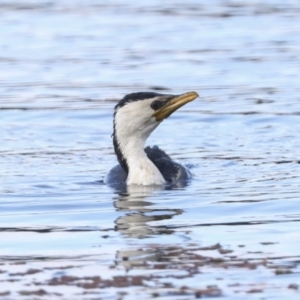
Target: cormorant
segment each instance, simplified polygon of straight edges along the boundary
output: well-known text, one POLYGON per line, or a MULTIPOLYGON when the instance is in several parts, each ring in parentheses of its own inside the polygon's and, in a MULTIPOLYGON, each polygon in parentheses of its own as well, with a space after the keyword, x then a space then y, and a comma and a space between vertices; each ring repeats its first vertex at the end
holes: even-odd
POLYGON ((162 150, 156 146, 143 148, 147 139, 157 126, 179 108, 187 103, 192 101, 198 97, 197 92, 190 92, 180 95, 161 94, 153 92, 139 92, 129 94, 119 101, 114 110, 113 133, 113 142, 114 148, 119 164, 110 170, 105 179, 106 184, 148 185, 157 185, 172 184, 189 179, 191 175, 187 168, 175 162, 162 150))

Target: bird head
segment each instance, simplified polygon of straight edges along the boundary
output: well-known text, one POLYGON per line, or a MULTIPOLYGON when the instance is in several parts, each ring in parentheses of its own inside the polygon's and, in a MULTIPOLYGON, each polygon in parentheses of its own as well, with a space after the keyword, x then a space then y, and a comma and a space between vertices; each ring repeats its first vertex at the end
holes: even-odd
POLYGON ((198 97, 197 92, 190 92, 180 95, 161 94, 152 92, 140 92, 126 95, 115 107, 114 122, 114 133, 121 137, 128 137, 135 136, 145 140, 151 133, 164 119, 168 118, 171 114, 184 105, 192 101, 198 97))

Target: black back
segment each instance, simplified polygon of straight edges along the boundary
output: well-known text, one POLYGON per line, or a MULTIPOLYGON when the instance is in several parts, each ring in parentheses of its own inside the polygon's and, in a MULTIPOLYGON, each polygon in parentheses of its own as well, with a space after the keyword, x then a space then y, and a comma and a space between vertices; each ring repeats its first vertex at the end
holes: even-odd
POLYGON ((168 155, 162 150, 157 146, 156 146, 151 147, 149 146, 144 149, 148 157, 154 164, 158 169, 163 176, 167 183, 168 182, 172 182, 176 176, 178 172, 178 168, 176 164, 172 161, 169 155, 168 155))

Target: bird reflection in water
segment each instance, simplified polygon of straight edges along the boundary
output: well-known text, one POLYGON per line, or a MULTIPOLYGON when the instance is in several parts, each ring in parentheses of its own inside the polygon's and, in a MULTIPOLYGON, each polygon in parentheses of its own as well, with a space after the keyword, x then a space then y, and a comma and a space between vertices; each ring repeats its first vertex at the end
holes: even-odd
MULTIPOLYGON (((153 207, 155 203, 150 201, 151 197, 163 190, 180 189, 187 185, 187 182, 174 186, 170 186, 163 188, 159 186, 144 186, 138 185, 124 186, 116 191, 118 195, 114 200, 114 206, 118 212, 124 212, 124 214, 115 220, 115 229, 127 237, 140 239, 150 237, 155 235, 172 234, 174 231, 166 226, 155 226, 152 222, 171 219, 175 216, 184 213, 182 209, 157 208, 153 207)), ((130 268, 134 266, 139 266, 146 261, 161 261, 161 255, 166 252, 161 250, 161 247, 157 247, 152 245, 143 249, 138 249, 134 248, 128 249, 120 249, 116 254, 116 263, 125 267, 130 268)))
MULTIPOLYGON (((126 213, 115 220, 115 226, 116 230, 129 237, 136 238, 145 238, 152 235, 172 233, 173 231, 165 227, 160 226, 158 227, 149 225, 149 222, 165 220, 170 219, 177 215, 182 214, 184 210, 178 209, 152 208, 154 204, 148 199, 157 192, 164 190, 159 186, 152 186, 133 185, 129 186, 125 186, 117 191, 118 195, 114 200, 114 205, 117 211, 126 213)), ((173 189, 173 187, 168 187, 168 189, 173 189)))

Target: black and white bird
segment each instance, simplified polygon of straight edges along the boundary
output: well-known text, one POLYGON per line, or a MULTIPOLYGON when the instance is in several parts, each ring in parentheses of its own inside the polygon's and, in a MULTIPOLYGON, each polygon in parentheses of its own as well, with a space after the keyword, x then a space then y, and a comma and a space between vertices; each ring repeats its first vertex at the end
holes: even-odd
POLYGON ((189 179, 191 174, 187 168, 175 162, 162 150, 156 146, 144 148, 147 139, 157 126, 179 108, 198 97, 197 92, 190 92, 180 95, 161 94, 152 92, 139 92, 127 95, 119 101, 114 110, 113 142, 114 148, 119 164, 113 168, 106 176, 105 181, 108 184, 147 185, 155 185, 174 184, 180 181, 184 181, 189 179))

